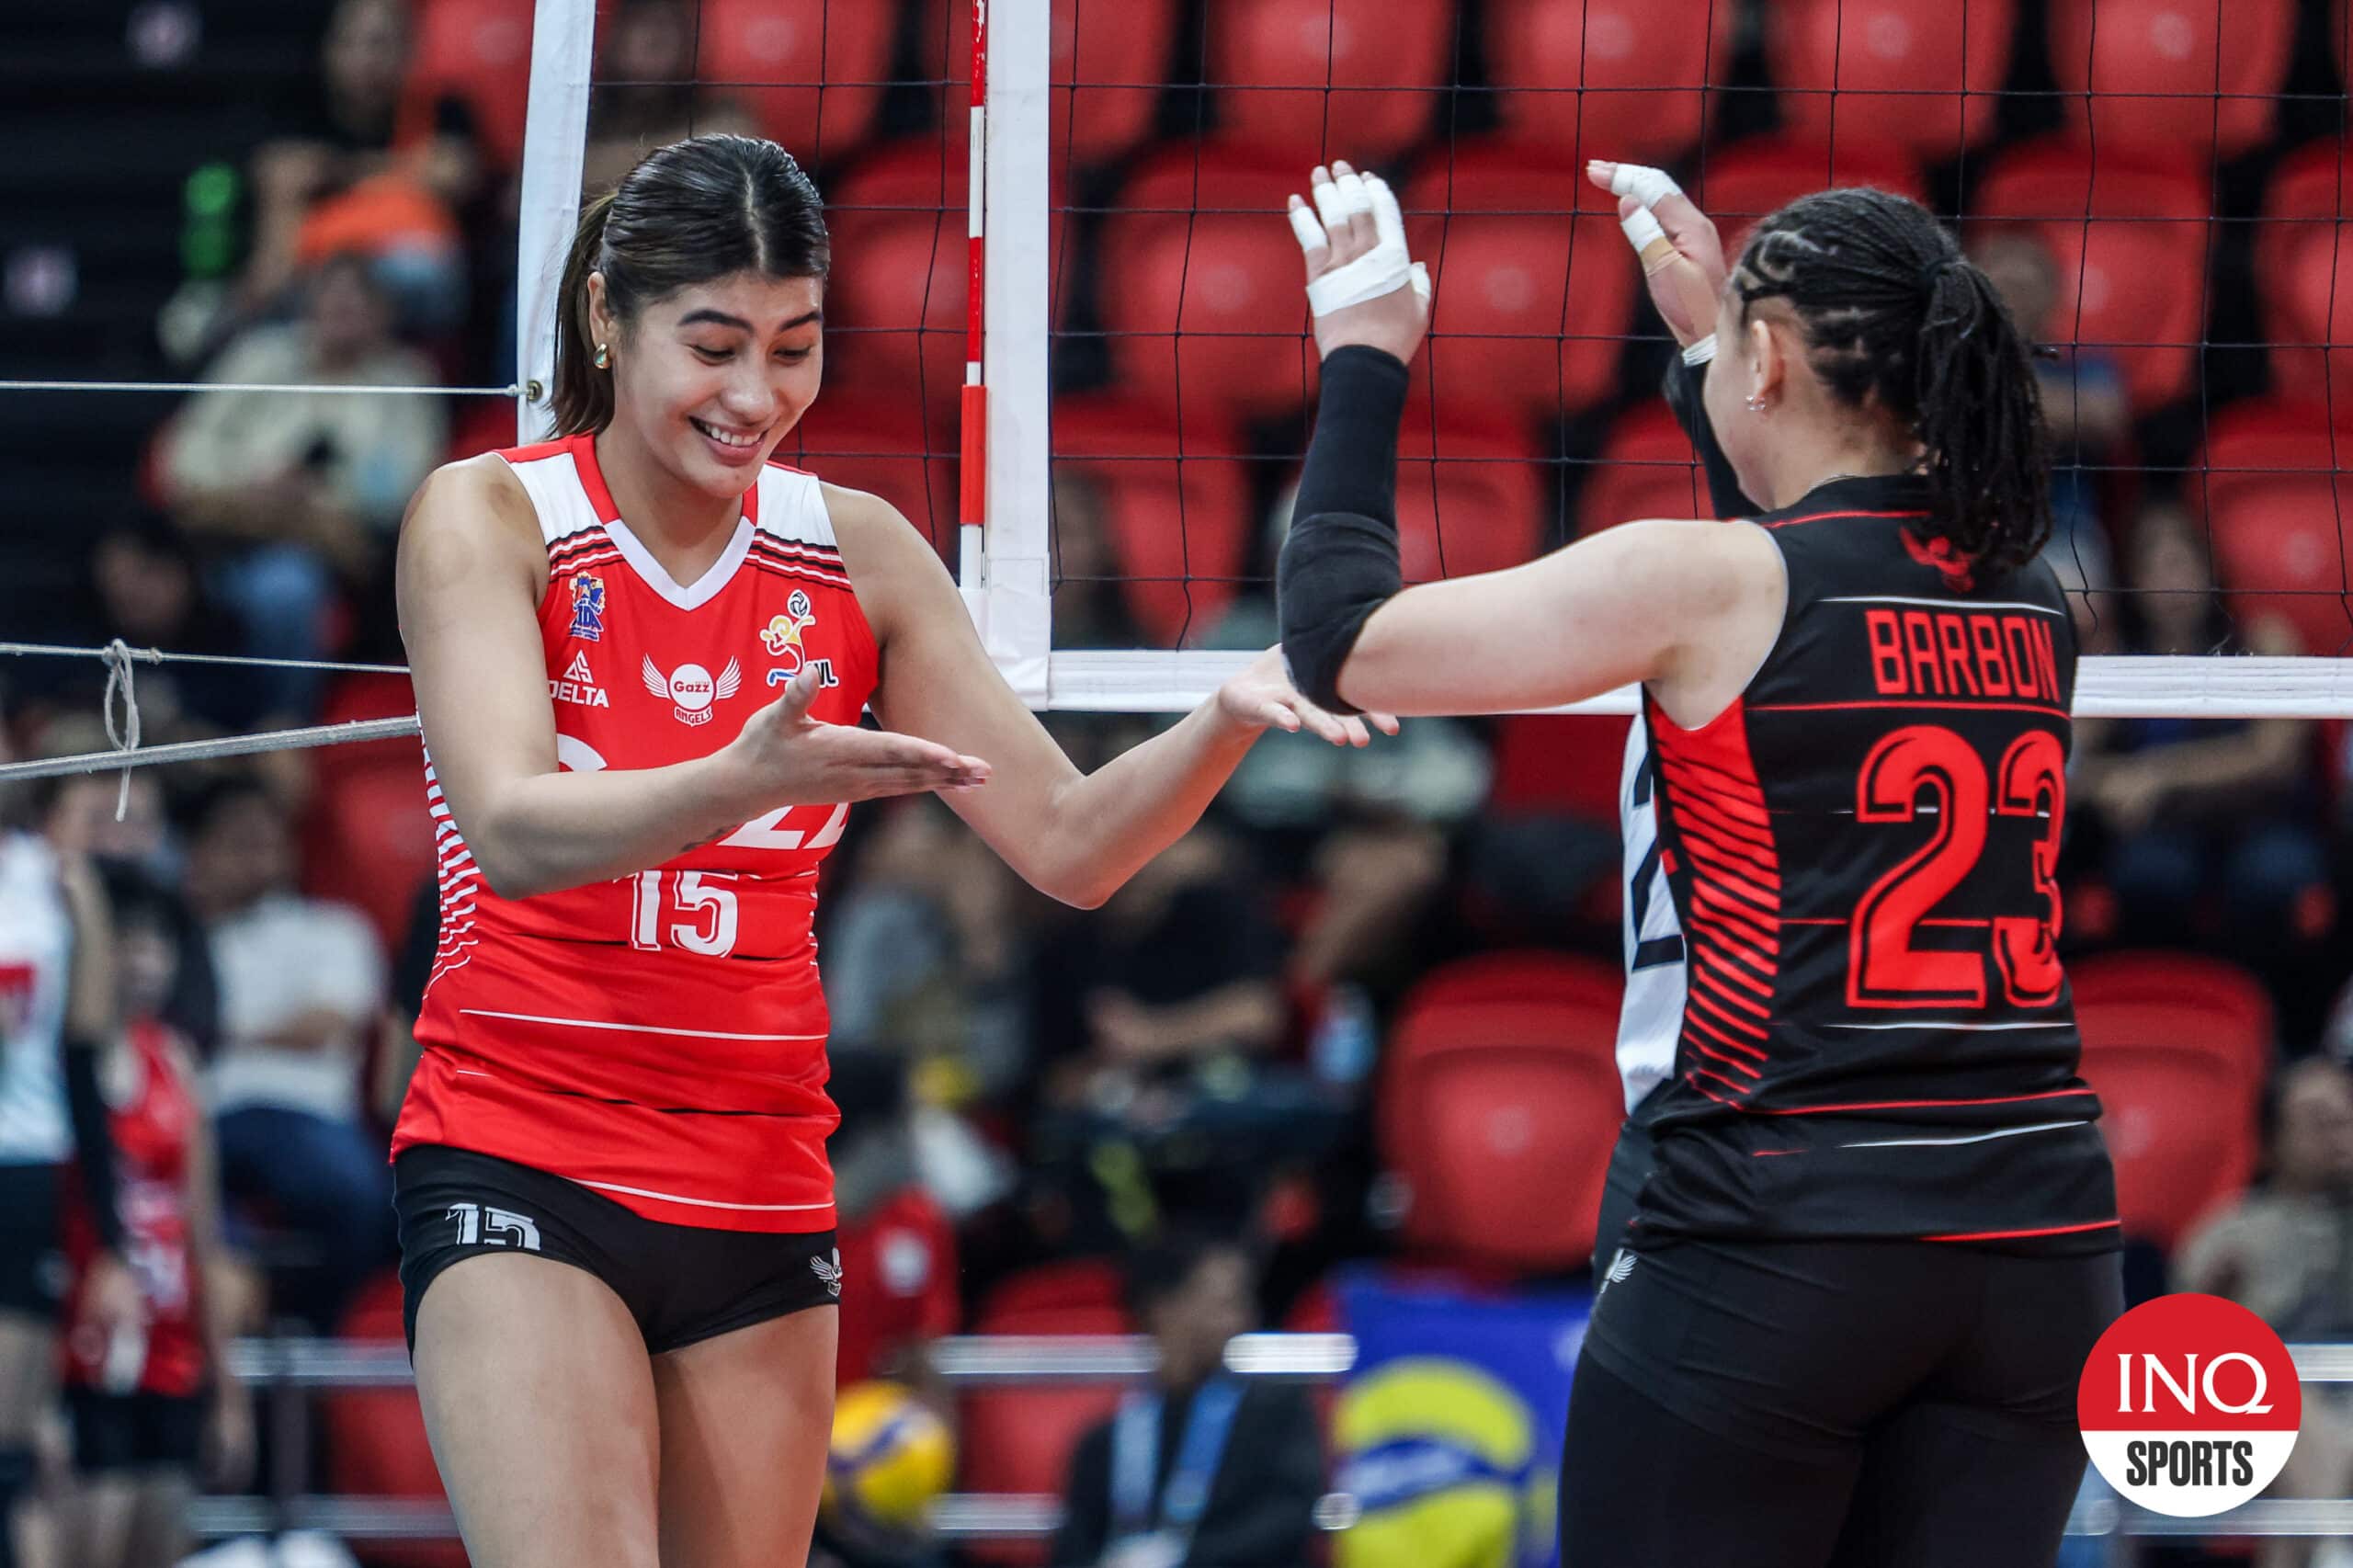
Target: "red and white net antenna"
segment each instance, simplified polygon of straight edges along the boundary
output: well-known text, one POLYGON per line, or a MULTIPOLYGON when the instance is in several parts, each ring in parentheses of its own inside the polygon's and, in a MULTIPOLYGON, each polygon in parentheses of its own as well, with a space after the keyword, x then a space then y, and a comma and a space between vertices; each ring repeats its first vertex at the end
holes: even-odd
POLYGON ((986 387, 983 376, 985 314, 984 164, 986 143, 988 11, 990 0, 972 0, 970 21, 972 31, 968 169, 968 291, 965 379, 960 395, 959 580, 969 586, 981 581, 986 507, 986 387))

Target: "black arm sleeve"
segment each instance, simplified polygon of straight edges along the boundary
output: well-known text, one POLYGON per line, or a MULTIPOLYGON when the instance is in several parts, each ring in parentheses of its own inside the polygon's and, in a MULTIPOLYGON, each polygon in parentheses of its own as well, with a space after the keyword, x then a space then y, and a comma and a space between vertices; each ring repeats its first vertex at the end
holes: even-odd
POLYGON ((1665 399, 1700 459, 1706 473, 1712 507, 1719 517, 1729 518, 1751 517, 1766 509, 1745 494, 1710 423, 1700 396, 1706 367, 1687 366, 1678 352, 1670 358, 1663 386, 1665 399))
POLYGON ((1295 683, 1306 697, 1335 712, 1355 712, 1338 695, 1338 675, 1367 619, 1403 586, 1395 514, 1398 430, 1410 378, 1406 366, 1392 355, 1367 347, 1340 347, 1324 360, 1317 416, 1279 565, 1278 592, 1283 649, 1295 683))
POLYGON ((88 1209, 103 1246, 119 1253, 124 1238, 118 1196, 116 1155, 108 1115, 97 1077, 102 1047, 87 1040, 68 1039, 63 1045, 63 1077, 76 1153, 76 1163, 88 1209))

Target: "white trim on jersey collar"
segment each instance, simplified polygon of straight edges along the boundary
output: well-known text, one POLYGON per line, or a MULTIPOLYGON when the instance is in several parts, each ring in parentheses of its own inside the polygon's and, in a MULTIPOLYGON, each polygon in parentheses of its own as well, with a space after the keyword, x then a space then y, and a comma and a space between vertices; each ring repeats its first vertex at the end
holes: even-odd
POLYGON ((693 610, 707 603, 726 586, 748 552, 756 528, 748 519, 742 519, 724 551, 692 585, 681 586, 624 522, 617 518, 605 523, 608 536, 630 566, 656 593, 681 610, 693 610))

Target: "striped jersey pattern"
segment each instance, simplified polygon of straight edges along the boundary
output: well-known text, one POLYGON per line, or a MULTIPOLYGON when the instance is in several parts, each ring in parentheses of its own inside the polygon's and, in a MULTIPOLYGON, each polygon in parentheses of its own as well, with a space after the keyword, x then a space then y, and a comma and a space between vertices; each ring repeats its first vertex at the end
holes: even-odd
POLYGON ((1914 532, 1928 504, 1915 478, 1836 480, 1783 511, 1762 516, 1787 568, 1789 601, 1781 634, 1741 697, 1706 725, 1686 731, 1647 697, 1636 734, 1655 775, 1656 856, 1683 940, 1681 1009, 1664 1082, 1641 1112, 1656 1138, 1656 1165, 1639 1206, 1636 1236, 1929 1239, 2048 1251, 2100 1250, 2117 1244, 2117 1210, 2097 1097, 2077 1074, 2080 1048, 2058 946, 2062 911, 2054 874, 2063 820, 2075 647, 2068 608, 2047 565, 1983 577, 1914 532))
MULTIPOLYGON (((835 1224, 824 1141, 836 1119, 824 1090, 827 1023, 813 936, 819 868, 847 825, 847 803, 808 803, 775 810, 642 872, 525 898, 502 898, 482 877, 427 756, 426 792, 438 838, 443 917, 417 1035, 425 1050, 395 1132, 394 1152, 420 1142, 453 1145, 531 1165, 596 1188, 645 1216, 675 1223, 756 1231, 819 1231, 835 1224)), ((620 517, 585 436, 500 453, 532 500, 549 556, 549 579, 539 614, 560 771, 659 767, 715 753, 804 668, 819 676, 813 718, 856 724, 875 686, 879 654, 835 540, 821 485, 813 475, 773 465, 763 470, 721 555, 693 584, 678 584, 620 517)))

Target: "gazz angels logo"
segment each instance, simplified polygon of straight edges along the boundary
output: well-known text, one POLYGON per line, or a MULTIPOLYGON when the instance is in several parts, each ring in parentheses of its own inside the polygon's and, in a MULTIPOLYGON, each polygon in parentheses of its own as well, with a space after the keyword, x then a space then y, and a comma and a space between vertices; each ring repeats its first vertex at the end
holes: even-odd
POLYGON ((815 669, 822 687, 832 687, 840 685, 829 658, 808 658, 802 638, 815 619, 813 603, 804 590, 795 589, 787 600, 787 613, 774 617, 759 634, 767 653, 779 664, 767 672, 766 685, 774 686, 787 683, 802 671, 804 665, 815 669))
POLYGON ((733 696, 740 686, 741 674, 739 663, 732 657, 715 679, 704 666, 691 663, 682 665, 665 677, 647 656, 642 661, 642 679, 649 693, 672 702, 674 717, 684 725, 698 726, 710 722, 714 702, 733 696))

